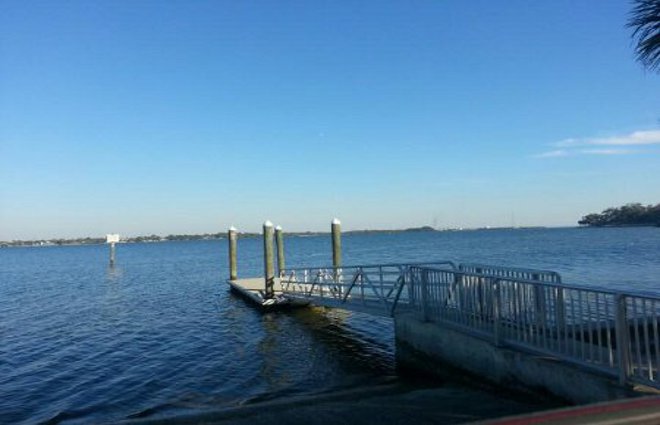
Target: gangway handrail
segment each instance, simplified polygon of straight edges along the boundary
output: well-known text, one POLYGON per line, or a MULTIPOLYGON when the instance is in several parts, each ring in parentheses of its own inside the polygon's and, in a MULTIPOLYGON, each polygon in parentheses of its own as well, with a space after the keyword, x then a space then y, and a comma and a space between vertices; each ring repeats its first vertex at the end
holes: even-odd
MULTIPOLYGON (((452 272, 464 274, 468 272, 458 270, 472 267, 476 267, 486 270, 498 270, 517 274, 526 273, 532 276, 539 276, 545 273, 560 276, 556 273, 543 270, 539 270, 516 268, 508 268, 479 264, 457 264, 452 261, 446 260, 404 263, 392 263, 338 266, 304 267, 292 267, 282 271, 280 275, 280 282, 283 293, 296 296, 302 296, 308 298, 319 297, 324 298, 326 292, 335 293, 344 287, 343 278, 350 275, 354 276, 347 291, 342 291, 342 303, 346 303, 351 292, 356 283, 356 277, 364 278, 366 272, 379 271, 382 290, 384 273, 397 274, 398 278, 393 282, 388 282, 389 289, 386 295, 378 292, 371 280, 367 278, 367 283, 376 296, 389 310, 389 314, 393 315, 400 299, 402 291, 406 283, 406 276, 411 267, 425 267, 437 270, 448 270, 444 266, 448 266, 452 272), (291 284, 300 286, 304 285, 303 290, 290 289, 291 284), (397 268, 395 272, 384 272, 383 268, 397 268), (329 291, 323 291, 324 285, 330 286, 329 291), (302 282, 298 278, 298 272, 302 272, 302 282), (395 296, 391 299, 392 294, 396 291, 395 296), (318 293, 314 292, 318 286, 318 293), (391 306, 387 305, 390 301, 391 306)), ((490 275, 483 273, 472 273, 485 277, 490 275)), ((363 290, 365 285, 362 281, 360 286, 363 290)), ((361 299, 365 295, 361 293, 361 299)))
POLYGON ((591 286, 548 282, 459 271, 452 271, 426 267, 411 267, 407 284, 411 295, 409 309, 417 313, 422 320, 448 323, 473 334, 481 334, 498 346, 505 345, 519 349, 557 357, 571 363, 618 377, 620 384, 632 383, 660 387, 660 295, 600 288, 591 286))
POLYGON ((516 267, 500 266, 478 263, 460 263, 457 270, 466 271, 479 274, 492 275, 505 277, 522 276, 532 276, 529 280, 542 281, 546 281, 554 283, 561 283, 561 275, 557 272, 549 270, 516 267), (532 277, 536 275, 536 279, 532 277))
MULTIPOLYGON (((556 287, 560 287, 565 289, 586 290, 594 290, 603 293, 615 295, 640 296, 652 298, 656 298, 660 297, 658 293, 642 290, 638 290, 633 292, 615 288, 609 288, 598 285, 591 285, 571 283, 566 283, 565 281, 557 282, 549 282, 532 279, 514 278, 509 278, 497 274, 481 273, 476 273, 464 271, 459 269, 455 271, 457 275, 462 275, 479 276, 487 278, 493 278, 537 285, 541 286, 556 287)), ((441 271, 445 269, 435 268, 432 266, 415 266, 412 267, 421 267, 441 271)), ((517 269, 520 270, 535 270, 533 269, 517 269)), ((548 270, 537 270, 541 272, 548 270)))
POLYGON ((448 260, 441 260, 437 261, 433 261, 401 263, 383 263, 353 264, 338 266, 329 265, 315 266, 305 266, 287 267, 284 271, 286 272, 293 271, 317 269, 344 269, 367 268, 392 267, 397 267, 422 266, 447 265, 452 267, 452 269, 457 269, 457 266, 455 262, 448 260))
POLYGON ((428 261, 424 262, 351 265, 339 267, 330 266, 322 267, 299 267, 289 268, 283 271, 280 276, 281 292, 290 298, 303 298, 307 300, 320 299, 325 304, 351 304, 354 309, 356 300, 360 300, 362 305, 371 304, 372 312, 392 317, 406 283, 405 279, 411 266, 432 266, 439 270, 457 270, 454 262, 445 260, 443 261, 428 261), (358 295, 353 294, 353 289, 357 287, 361 291, 358 295), (377 275, 377 282, 372 281, 369 275, 377 275), (373 293, 373 296, 365 293, 365 289, 373 293))

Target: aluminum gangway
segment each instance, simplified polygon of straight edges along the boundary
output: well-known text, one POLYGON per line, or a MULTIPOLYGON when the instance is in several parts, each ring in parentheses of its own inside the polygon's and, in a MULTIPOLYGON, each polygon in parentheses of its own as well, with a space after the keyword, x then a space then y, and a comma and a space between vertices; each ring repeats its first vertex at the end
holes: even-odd
POLYGON ((527 352, 554 357, 599 373, 618 378, 622 384, 640 384, 660 388, 660 297, 656 294, 634 293, 564 283, 558 273, 552 271, 503 267, 468 263, 459 265, 449 261, 438 262, 349 266, 340 268, 322 267, 288 269, 280 275, 281 294, 289 299, 321 306, 334 307, 388 317, 406 313, 415 314, 423 321, 436 322, 491 341, 495 344, 527 352))
POLYGON ((406 279, 409 279, 411 267, 416 266, 433 267, 439 269, 456 270, 457 266, 452 261, 438 261, 421 263, 400 263, 350 266, 338 268, 328 267, 308 267, 288 269, 280 275, 279 280, 282 294, 288 299, 300 302, 309 302, 316 305, 330 307, 338 307, 380 316, 393 317, 395 310, 399 312, 404 311, 408 306, 408 293, 404 291, 406 287, 406 279))
MULTIPOLYGON (((414 307, 415 299, 411 269, 424 267, 436 270, 445 270, 456 275, 455 287, 459 282, 475 288, 476 281, 470 281, 468 276, 497 276, 544 282, 561 283, 560 275, 552 271, 494 266, 472 263, 456 264, 450 260, 418 263, 398 263, 348 266, 339 268, 327 267, 306 267, 289 269, 280 274, 281 293, 291 300, 310 302, 317 305, 329 307, 338 307, 392 318, 396 312, 403 312, 414 307)), ((484 299, 493 294, 476 294, 484 299)))

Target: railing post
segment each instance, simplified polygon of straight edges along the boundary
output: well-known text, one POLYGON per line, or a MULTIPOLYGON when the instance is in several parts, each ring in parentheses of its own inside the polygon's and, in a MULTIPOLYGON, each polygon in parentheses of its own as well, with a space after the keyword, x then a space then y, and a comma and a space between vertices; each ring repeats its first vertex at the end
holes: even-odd
POLYGON ((232 226, 228 231, 229 258, 230 280, 237 280, 237 229, 232 226))
POLYGON ((422 321, 427 322, 429 318, 428 317, 428 277, 429 272, 427 269, 423 269, 421 279, 421 299, 422 317, 422 321))
POLYGON ((360 293, 362 303, 364 306, 366 299, 365 301, 364 282, 364 271, 360 266, 359 271, 360 293))
POLYGON ((565 308, 564 289, 561 287, 555 287, 556 291, 555 308, 555 316, 557 335, 558 341, 562 341, 561 335, 562 335, 566 325, 565 308))
MULTIPOLYGON (((476 304, 474 307, 474 313, 480 315, 482 318, 484 315, 484 311, 486 310, 484 307, 485 300, 482 294, 484 288, 484 284, 485 278, 480 277, 475 277, 474 282, 474 286, 476 299, 472 301, 476 304)), ((475 270, 476 274, 482 274, 483 272, 481 268, 476 268, 475 270)))
POLYGON ((622 294, 617 294, 615 297, 615 303, 616 307, 615 314, 615 326, 617 350, 617 355, 619 370, 619 382, 622 386, 626 384, 631 373, 630 354, 630 343, 629 328, 627 318, 627 309, 626 296, 622 294))
POLYGON ((413 268, 409 267, 407 271, 407 275, 408 283, 407 287, 408 291, 408 297, 410 301, 412 306, 416 305, 418 300, 416 290, 417 290, 416 286, 418 285, 418 281, 417 277, 413 272, 413 268))
POLYGON ((545 297, 544 286, 539 284, 540 280, 540 276, 536 273, 532 275, 532 280, 535 281, 534 286, 534 295, 535 317, 536 326, 545 328, 546 324, 546 302, 545 297))
POLYGON ((411 272, 411 268, 407 267, 403 268, 399 267, 400 278, 399 285, 400 285, 395 295, 390 312, 390 316, 394 318, 395 311, 401 294, 405 286, 408 286, 409 302, 413 301, 411 295, 412 293, 410 289, 412 284, 412 280, 410 276, 411 272))
POLYGON ((384 285, 383 276, 383 267, 381 266, 379 266, 379 279, 380 289, 380 293, 383 298, 387 298, 385 296, 383 285, 384 285))
POLYGON ((266 299, 270 299, 274 297, 274 283, 275 275, 274 268, 273 241, 274 233, 273 225, 270 221, 266 221, 263 225, 264 260, 265 297, 266 299))
POLYGON ((502 313, 501 290, 501 284, 499 279, 494 279, 492 286, 494 294, 493 299, 493 310, 494 332, 494 344, 499 347, 501 344, 501 317, 502 313))
POLYGON ((464 311, 465 307, 463 288, 463 271, 457 271, 459 272, 453 271, 454 278, 452 291, 453 290, 452 296, 455 298, 455 303, 459 311, 459 312, 464 311))
POLYGON ((277 256, 278 274, 280 278, 284 277, 285 271, 285 260, 284 249, 283 234, 282 227, 278 225, 275 228, 275 239, 277 250, 277 256))

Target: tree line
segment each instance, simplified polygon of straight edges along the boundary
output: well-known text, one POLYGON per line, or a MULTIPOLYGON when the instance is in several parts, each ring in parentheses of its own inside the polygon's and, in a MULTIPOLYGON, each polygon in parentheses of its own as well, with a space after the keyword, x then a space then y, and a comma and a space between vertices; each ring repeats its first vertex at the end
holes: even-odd
POLYGON ((588 214, 578 221, 578 225, 587 226, 639 226, 660 226, 660 204, 643 206, 641 203, 631 203, 618 207, 606 208, 602 213, 596 213, 588 214))

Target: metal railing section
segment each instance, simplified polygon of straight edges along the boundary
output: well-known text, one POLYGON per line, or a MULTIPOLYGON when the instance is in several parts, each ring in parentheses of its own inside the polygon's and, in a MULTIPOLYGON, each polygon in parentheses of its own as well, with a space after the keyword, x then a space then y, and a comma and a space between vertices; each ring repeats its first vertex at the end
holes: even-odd
POLYGON ((624 293, 581 286, 560 284, 561 280, 557 273, 521 269, 517 270, 475 265, 459 265, 457 270, 414 266, 410 267, 407 282, 408 295, 406 299, 407 309, 416 312, 423 321, 446 321, 490 339, 497 345, 505 345, 542 354, 546 354, 618 377, 621 383, 640 383, 660 388, 660 335, 659 330, 660 296, 624 293))
POLYGON ((414 266, 429 266, 439 269, 456 270, 456 265, 450 261, 438 261, 436 262, 348 266, 339 268, 327 267, 310 267, 289 269, 280 274, 280 282, 282 293, 288 297, 293 298, 314 299, 316 303, 328 306, 340 306, 346 304, 346 308, 354 310, 363 310, 375 314, 392 317, 396 308, 400 308, 400 303, 402 299, 407 303, 408 294, 404 291, 410 268, 414 266))
POLYGON ((462 263, 458 265, 458 270, 463 272, 475 274, 481 274, 491 276, 537 281, 551 283, 561 283, 561 277, 559 273, 553 271, 545 270, 506 267, 481 264, 477 263, 462 263))

